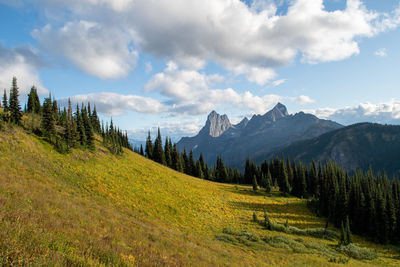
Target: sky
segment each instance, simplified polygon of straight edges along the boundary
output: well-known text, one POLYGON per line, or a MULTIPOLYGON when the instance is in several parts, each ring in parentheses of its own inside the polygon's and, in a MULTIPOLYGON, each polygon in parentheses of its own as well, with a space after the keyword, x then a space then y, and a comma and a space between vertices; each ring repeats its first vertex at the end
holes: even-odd
POLYGON ((302 111, 311 113, 321 118, 334 120, 345 125, 365 121, 400 125, 400 77, 399 73, 400 51, 400 0, 242 0, 34 0, 0 0, 0 89, 10 90, 13 75, 17 77, 23 104, 32 85, 36 86, 42 99, 51 93, 62 105, 69 97, 74 102, 90 102, 95 105, 103 120, 113 120, 121 129, 128 130, 133 139, 143 140, 148 130, 154 131, 159 126, 163 135, 171 136, 175 142, 181 137, 195 135, 204 124, 208 114, 213 110, 228 115, 232 123, 237 123, 246 116, 250 119, 253 114, 264 114, 278 102, 285 104, 291 114, 302 111))

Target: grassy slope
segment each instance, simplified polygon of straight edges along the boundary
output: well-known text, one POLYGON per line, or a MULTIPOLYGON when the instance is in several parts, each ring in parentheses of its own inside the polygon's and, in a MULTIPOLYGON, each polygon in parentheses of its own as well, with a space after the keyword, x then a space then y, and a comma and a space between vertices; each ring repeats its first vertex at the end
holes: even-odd
MULTIPOLYGON (((235 245, 214 238, 226 227, 239 230, 246 229, 261 236, 271 236, 278 235, 296 238, 282 233, 270 232, 251 220, 253 211, 258 211, 258 216, 262 218, 262 209, 266 208, 272 221, 283 222, 288 218, 289 225, 300 227, 322 227, 325 223, 308 211, 303 200, 292 198, 284 198, 273 194, 272 197, 252 193, 249 187, 220 184, 193 178, 166 168, 128 151, 121 156, 112 155, 99 145, 95 152, 76 150, 66 155, 59 154, 47 143, 16 128, 0 130, 0 265, 11 263, 18 265, 102 265, 107 264, 146 265, 189 265, 196 266, 215 265, 266 266, 270 265, 323 266, 330 264, 326 257, 314 253, 293 253, 291 249, 270 247, 259 242, 253 246, 235 245)), ((380 257, 372 261, 362 261, 350 260, 349 265, 400 265, 393 250, 368 243, 359 238, 355 238, 361 245, 378 249, 380 257)), ((337 241, 328 241, 302 236, 304 241, 334 245, 337 241)))

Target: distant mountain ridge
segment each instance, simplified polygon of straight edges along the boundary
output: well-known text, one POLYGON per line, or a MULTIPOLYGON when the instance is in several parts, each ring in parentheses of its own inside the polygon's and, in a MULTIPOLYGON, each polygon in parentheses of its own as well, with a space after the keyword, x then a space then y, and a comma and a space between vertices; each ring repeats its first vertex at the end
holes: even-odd
POLYGON ((193 151, 195 157, 198 157, 202 152, 206 161, 210 164, 214 164, 216 160, 217 156, 221 156, 228 165, 241 168, 247 157, 256 158, 269 153, 279 148, 282 148, 296 141, 312 138, 333 130, 344 127, 336 122, 326 120, 322 120, 313 115, 301 112, 293 115, 289 114, 286 107, 279 102, 275 107, 263 115, 253 115, 251 119, 244 118, 239 124, 232 125, 226 115, 220 115, 214 111, 209 114, 205 125, 195 137, 184 137, 176 144, 179 150, 193 151))
MULTIPOLYGON (((336 162, 341 166, 350 171, 354 171, 360 169, 366 170, 371 167, 375 172, 385 172, 389 175, 400 175, 400 126, 396 125, 384 125, 373 123, 359 123, 332 131, 308 140, 296 142, 280 150, 274 151, 265 157, 279 156, 283 154, 295 160, 298 160, 304 163, 310 163, 312 159, 323 162, 331 160, 336 162)), ((257 160, 262 160, 260 156, 257 160)))

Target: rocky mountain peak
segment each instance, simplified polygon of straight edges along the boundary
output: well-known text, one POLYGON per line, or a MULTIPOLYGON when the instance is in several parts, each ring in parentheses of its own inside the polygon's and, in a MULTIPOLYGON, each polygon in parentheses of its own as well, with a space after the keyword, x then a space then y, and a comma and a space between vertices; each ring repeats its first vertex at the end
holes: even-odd
POLYGON ((286 106, 278 102, 273 109, 267 112, 263 117, 271 121, 275 121, 279 119, 283 118, 289 115, 287 111, 287 110, 286 106))
POLYGON ((201 131, 202 132, 209 135, 213 137, 218 137, 228 129, 232 127, 232 126, 226 114, 222 115, 221 115, 216 112, 217 111, 213 111, 208 115, 207 119, 206 124, 201 131))

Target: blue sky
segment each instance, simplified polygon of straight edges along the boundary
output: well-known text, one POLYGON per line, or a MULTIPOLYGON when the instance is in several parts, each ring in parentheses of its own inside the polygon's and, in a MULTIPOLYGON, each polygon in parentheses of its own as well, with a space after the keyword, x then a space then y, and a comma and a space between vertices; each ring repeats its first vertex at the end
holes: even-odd
POLYGON ((400 58, 400 4, 398 0, 377 1, 373 0, 291 0, 257 0, 253 1, 225 0, 161 0, 155 1, 135 0, 41 0, 37 1, 11 0, 0 0, 0 89, 9 89, 13 75, 17 76, 22 95, 26 95, 31 85, 37 85, 42 98, 50 92, 62 103, 69 97, 75 102, 88 101, 96 103, 103 119, 107 120, 111 117, 122 129, 128 129, 135 139, 142 139, 146 131, 160 126, 163 132, 176 140, 182 136, 196 134, 211 110, 227 114, 234 123, 247 116, 266 112, 279 101, 286 105, 290 113, 304 110, 320 117, 335 120, 344 124, 366 121, 398 124, 400 120, 400 77, 398 73, 400 58))

